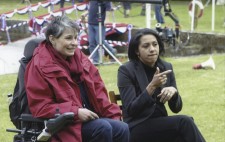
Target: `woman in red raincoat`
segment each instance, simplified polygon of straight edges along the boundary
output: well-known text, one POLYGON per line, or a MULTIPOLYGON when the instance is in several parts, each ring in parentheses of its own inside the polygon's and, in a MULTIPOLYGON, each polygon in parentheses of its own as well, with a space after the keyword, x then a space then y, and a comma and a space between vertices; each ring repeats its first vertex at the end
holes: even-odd
POLYGON ((119 120, 121 117, 121 112, 118 106, 110 103, 107 95, 107 91, 97 69, 81 51, 81 50, 77 48, 77 37, 79 30, 76 23, 64 16, 62 17, 55 17, 47 27, 45 35, 46 35, 46 40, 42 42, 34 52, 33 57, 26 69, 25 76, 25 83, 29 107, 31 112, 34 117, 45 118, 54 118, 57 109, 59 109, 60 113, 71 112, 75 114, 74 123, 66 127, 54 135, 51 139, 52 142, 87 142, 91 140, 93 142, 129 142, 129 130, 127 124, 119 120))

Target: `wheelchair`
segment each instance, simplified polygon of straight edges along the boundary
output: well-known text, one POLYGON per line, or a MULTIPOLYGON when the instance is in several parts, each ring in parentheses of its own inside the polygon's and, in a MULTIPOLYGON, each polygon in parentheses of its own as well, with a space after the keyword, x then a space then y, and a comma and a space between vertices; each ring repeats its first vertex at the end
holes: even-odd
POLYGON ((26 65, 28 64, 32 57, 34 50, 43 39, 32 39, 26 43, 24 50, 24 57, 21 58, 20 63, 20 67, 18 73, 17 81, 15 86, 13 95, 13 99, 18 99, 20 103, 19 102, 19 106, 17 105, 13 105, 13 102, 17 102, 13 100, 9 107, 11 121, 15 119, 15 116, 13 113, 21 112, 21 114, 17 115, 15 115, 20 117, 16 118, 17 121, 12 121, 16 127, 16 129, 6 129, 7 132, 13 132, 18 134, 14 135, 13 142, 33 142, 50 141, 52 135, 56 134, 61 129, 66 127, 66 125, 73 123, 74 117, 74 113, 72 112, 68 112, 61 114, 59 114, 60 110, 58 108, 56 111, 55 118, 48 119, 36 118, 33 117, 29 110, 27 98, 25 90, 24 81, 24 76, 26 65), (17 94, 21 96, 17 97, 14 96, 16 91, 18 91, 17 94))
POLYGON ((14 136, 13 141, 14 142, 47 142, 50 140, 51 136, 58 132, 59 131, 67 125, 71 123, 73 123, 74 115, 74 113, 72 112, 66 112, 68 113, 61 114, 55 118, 54 118, 47 120, 38 118, 34 118, 31 114, 22 114, 20 118, 21 125, 21 129, 6 129, 7 132, 12 132, 19 133, 14 136))

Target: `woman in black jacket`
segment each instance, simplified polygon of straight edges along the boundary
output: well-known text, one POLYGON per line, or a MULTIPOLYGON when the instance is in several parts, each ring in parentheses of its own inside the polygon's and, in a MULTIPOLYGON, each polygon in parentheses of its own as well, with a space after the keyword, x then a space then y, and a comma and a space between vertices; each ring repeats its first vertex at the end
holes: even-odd
POLYGON ((154 30, 146 29, 141 29, 135 34, 133 36, 130 42, 128 52, 129 61, 120 67, 118 71, 118 84, 123 106, 123 120, 128 123, 131 133, 131 142, 206 142, 191 117, 183 115, 168 116, 165 104, 167 102, 172 112, 177 113, 181 111, 182 107, 182 100, 177 88, 174 74, 172 64, 162 60, 159 56, 164 53, 164 45, 158 34, 154 30))

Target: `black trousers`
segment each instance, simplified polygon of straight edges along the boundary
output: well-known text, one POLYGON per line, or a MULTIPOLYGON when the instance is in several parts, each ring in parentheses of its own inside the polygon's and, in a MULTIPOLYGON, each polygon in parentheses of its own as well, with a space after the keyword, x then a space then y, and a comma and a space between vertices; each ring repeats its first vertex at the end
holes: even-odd
POLYGON ((168 116, 164 117, 150 118, 141 123, 134 127, 130 130, 131 134, 131 142, 205 142, 205 140, 195 124, 192 117, 190 117, 183 115, 176 115, 174 116, 168 116))

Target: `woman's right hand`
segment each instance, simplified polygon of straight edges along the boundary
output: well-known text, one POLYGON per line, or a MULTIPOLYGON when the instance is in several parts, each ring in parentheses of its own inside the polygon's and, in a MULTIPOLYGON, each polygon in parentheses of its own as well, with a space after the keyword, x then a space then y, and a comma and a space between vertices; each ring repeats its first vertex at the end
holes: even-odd
POLYGON ((152 93, 156 88, 161 86, 161 85, 165 84, 167 80, 167 76, 166 76, 167 74, 172 72, 172 70, 168 70, 161 73, 160 74, 160 69, 157 67, 156 71, 151 82, 150 83, 147 87, 148 88, 146 88, 149 94, 153 94, 152 93))
POLYGON ((99 117, 97 114, 85 108, 79 108, 78 111, 78 118, 83 122, 91 121, 92 120, 100 118, 99 117))
POLYGON ((161 73, 160 74, 160 69, 157 67, 156 71, 151 82, 152 85, 156 87, 158 87, 165 84, 167 80, 167 75, 166 77, 167 74, 172 72, 172 70, 168 70, 161 73))

